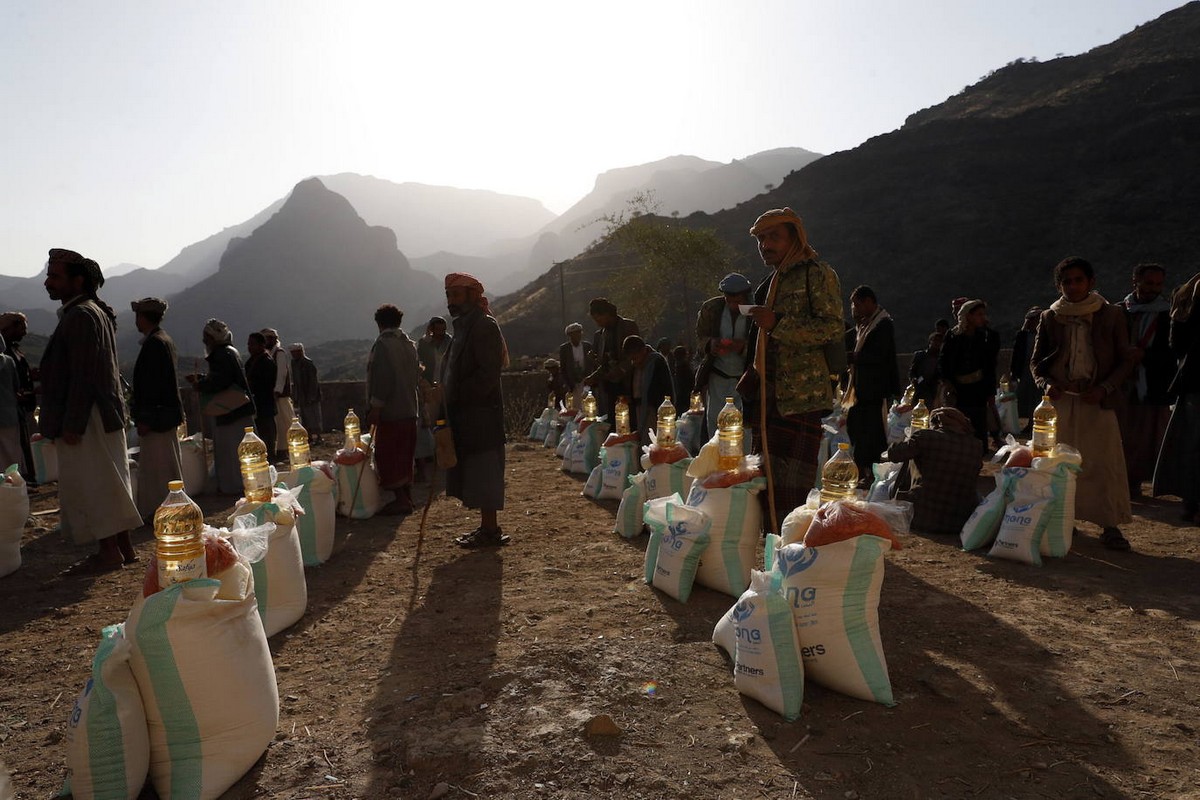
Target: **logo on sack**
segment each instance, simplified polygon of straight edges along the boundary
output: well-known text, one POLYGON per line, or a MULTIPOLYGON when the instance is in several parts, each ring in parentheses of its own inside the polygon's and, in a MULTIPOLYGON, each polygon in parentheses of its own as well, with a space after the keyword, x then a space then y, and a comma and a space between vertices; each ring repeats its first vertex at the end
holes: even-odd
POLYGON ((818 549, 801 546, 793 546, 789 545, 778 550, 776 556, 780 572, 786 577, 802 572, 810 567, 818 557, 818 549))
POLYGON ((1026 512, 1033 507, 1034 503, 1030 503, 1021 505, 1015 505, 1012 507, 1012 511, 1018 514, 1022 514, 1026 512))
POLYGON ((762 639, 761 632, 758 628, 749 628, 740 626, 735 626, 735 636, 737 640, 753 643, 760 643, 762 639))
POLYGON ((707 496, 708 491, 701 487, 694 486, 690 492, 686 504, 690 506, 697 506, 704 502, 707 496))
POLYGON ((743 622, 753 614, 755 607, 754 601, 746 600, 740 600, 733 609, 732 613, 732 617, 735 622, 743 622))
POLYGON ((810 604, 815 600, 816 588, 811 586, 802 588, 793 586, 786 587, 785 596, 794 608, 799 609, 806 605, 810 604))
POLYGON ((609 465, 610 469, 619 469, 622 465, 623 462, 622 459, 617 458, 610 460, 609 465))
POLYGON ((664 534, 660 546, 664 546, 676 551, 680 550, 685 545, 685 538, 688 534, 687 526, 687 522, 677 522, 668 526, 667 530, 664 534))

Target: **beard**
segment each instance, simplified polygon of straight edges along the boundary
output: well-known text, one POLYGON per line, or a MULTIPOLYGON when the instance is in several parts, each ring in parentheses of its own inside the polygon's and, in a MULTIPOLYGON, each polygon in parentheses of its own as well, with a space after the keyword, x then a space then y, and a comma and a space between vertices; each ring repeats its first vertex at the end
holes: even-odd
POLYGON ((448 312, 451 316, 456 318, 462 315, 465 311, 464 307, 460 305, 456 304, 449 304, 447 307, 448 312))

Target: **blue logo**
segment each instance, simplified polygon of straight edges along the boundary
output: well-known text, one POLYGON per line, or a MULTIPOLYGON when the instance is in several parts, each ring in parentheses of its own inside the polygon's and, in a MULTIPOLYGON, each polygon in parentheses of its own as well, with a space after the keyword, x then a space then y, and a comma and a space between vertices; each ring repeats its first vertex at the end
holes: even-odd
POLYGON ((755 609, 755 605, 753 601, 747 600, 739 600, 732 610, 732 617, 735 623, 741 623, 751 617, 755 609))
POLYGON ((779 572, 785 577, 797 574, 812 566, 819 554, 817 549, 808 547, 790 545, 779 549, 776 554, 779 572))
POLYGON ((693 486, 689 494, 686 504, 690 506, 697 506, 704 502, 707 496, 707 490, 698 486, 693 486))
POLYGON ((1012 506, 1011 510, 1016 514, 1023 514, 1032 508, 1036 504, 1032 502, 1027 504, 1021 505, 1016 505, 1012 506))

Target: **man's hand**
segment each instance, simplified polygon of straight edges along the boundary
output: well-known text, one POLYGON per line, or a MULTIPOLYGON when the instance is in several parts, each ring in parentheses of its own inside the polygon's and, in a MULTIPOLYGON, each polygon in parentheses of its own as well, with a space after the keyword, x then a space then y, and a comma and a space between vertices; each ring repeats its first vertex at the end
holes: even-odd
POLYGON ((66 444, 72 446, 77 445, 81 442, 81 435, 70 431, 64 431, 60 439, 66 444))
POLYGON ((1056 401, 1061 398, 1063 393, 1060 388, 1051 385, 1046 389, 1045 393, 1050 397, 1052 401, 1056 401))
POLYGON ((764 306, 754 306, 751 311, 750 316, 759 327, 769 333, 776 326, 778 319, 776 313, 764 306))

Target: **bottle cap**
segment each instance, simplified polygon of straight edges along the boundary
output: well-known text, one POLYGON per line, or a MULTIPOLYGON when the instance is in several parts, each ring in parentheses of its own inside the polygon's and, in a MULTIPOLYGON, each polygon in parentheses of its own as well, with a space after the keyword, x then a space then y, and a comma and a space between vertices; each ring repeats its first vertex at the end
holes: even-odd
POLYGON ((177 491, 182 491, 184 488, 184 482, 180 480, 172 480, 168 482, 168 490, 172 492, 177 491))
POLYGON ((244 428, 244 432, 247 433, 253 433, 254 429, 253 426, 247 426, 245 427, 244 428))
POLYGON ((849 443, 843 442, 838 444, 839 451, 844 451, 848 450, 850 446, 849 443))

